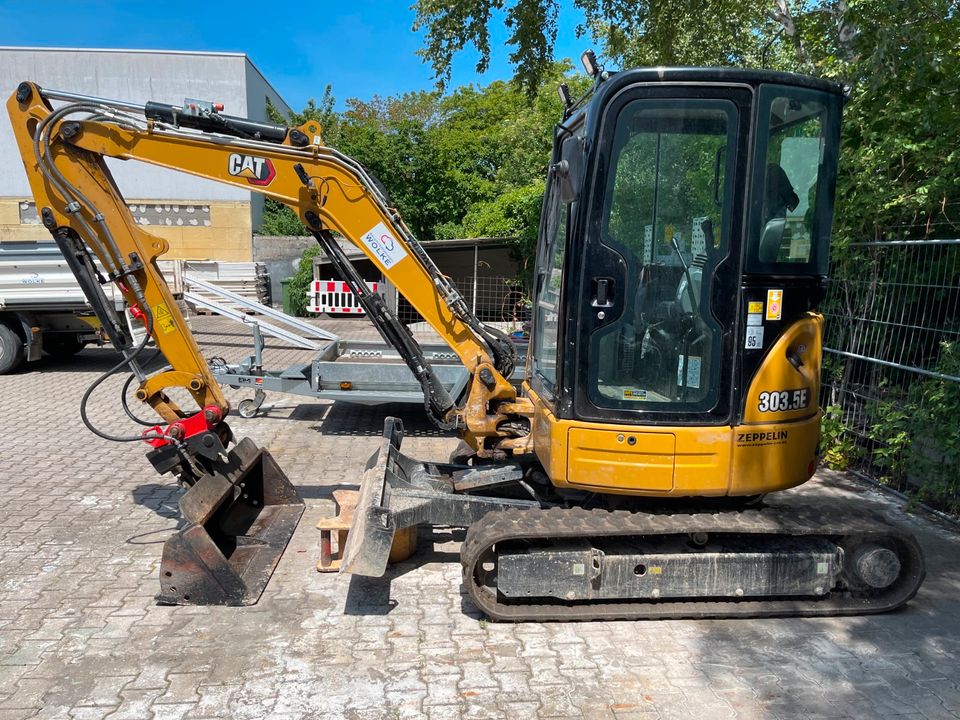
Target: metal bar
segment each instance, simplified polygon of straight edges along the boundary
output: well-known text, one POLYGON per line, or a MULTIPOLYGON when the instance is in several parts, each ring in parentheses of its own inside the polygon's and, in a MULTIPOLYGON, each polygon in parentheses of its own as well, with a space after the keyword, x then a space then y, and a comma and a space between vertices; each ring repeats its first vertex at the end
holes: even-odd
POLYGON ((478 286, 478 268, 479 264, 478 251, 478 244, 474 244, 473 274, 472 281, 472 287, 473 291, 472 298, 472 306, 471 310, 474 315, 476 315, 477 296, 478 286))
POLYGON ((851 247, 878 247, 901 246, 918 246, 941 245, 960 245, 960 239, 931 239, 929 240, 901 240, 879 241, 871 241, 853 242, 848 245, 851 247))
POLYGON ((837 355, 869 362, 922 375, 951 382, 960 382, 960 376, 954 376, 914 367, 863 355, 839 350, 831 348, 823 347, 824 352, 828 352, 837 355))
POLYGON ((293 327, 303 333, 324 340, 337 340, 338 336, 299 319, 290 316, 282 312, 205 281, 183 274, 184 285, 197 287, 236 303, 259 314, 293 327))
POLYGON ((254 322, 252 325, 254 348, 254 359, 255 367, 258 371, 262 369, 262 352, 264 344, 259 322, 254 322))
POLYGON ((224 305, 211 301, 193 293, 185 292, 184 296, 190 303, 204 307, 237 322, 247 325, 259 324, 261 331, 273 336, 281 338, 292 344, 305 349, 319 350, 321 346, 275 325, 250 318, 242 312, 224 305))
POLYGON ((57 100, 69 102, 91 102, 133 112, 142 113, 145 111, 145 105, 133 103, 128 101, 121 101, 80 94, 64 91, 41 88, 40 93, 45 99, 52 100, 57 100))

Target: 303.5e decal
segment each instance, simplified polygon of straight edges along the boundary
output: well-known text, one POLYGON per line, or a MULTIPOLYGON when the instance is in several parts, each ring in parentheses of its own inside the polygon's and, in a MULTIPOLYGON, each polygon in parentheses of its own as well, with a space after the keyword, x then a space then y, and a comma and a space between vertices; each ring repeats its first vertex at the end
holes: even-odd
POLYGON ((805 409, 809 403, 809 393, 807 388, 793 390, 773 391, 769 392, 765 391, 759 394, 758 412, 785 412, 805 409))

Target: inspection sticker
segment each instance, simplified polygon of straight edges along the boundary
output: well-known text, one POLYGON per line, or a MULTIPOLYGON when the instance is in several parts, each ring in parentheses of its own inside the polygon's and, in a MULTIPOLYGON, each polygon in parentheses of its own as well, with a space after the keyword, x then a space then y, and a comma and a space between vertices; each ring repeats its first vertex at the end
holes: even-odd
POLYGON ((748 314, 762 314, 764 309, 764 305, 763 301, 750 301, 748 304, 748 314))
POLYGON ((702 358, 699 356, 688 356, 686 386, 690 388, 699 389, 700 387, 700 383, 702 364, 702 358))
POLYGON ((745 349, 761 349, 763 344, 764 327, 760 325, 758 326, 749 326, 746 328, 745 349))
POLYGON ((165 303, 160 303, 152 307, 154 331, 158 330, 165 334, 173 332, 177 329, 172 317, 165 303))
POLYGON ((393 237, 384 224, 380 222, 361 237, 362 242, 371 250, 374 256, 385 269, 389 269, 408 255, 397 239, 393 237))
POLYGON ((782 317, 782 311, 783 289, 770 289, 767 291, 766 314, 766 321, 779 321, 782 317))
POLYGON ((688 356, 680 355, 678 359, 678 364, 677 385, 681 387, 686 387, 698 389, 700 386, 702 359, 700 356, 688 356), (686 376, 684 376, 684 368, 686 365, 686 376))

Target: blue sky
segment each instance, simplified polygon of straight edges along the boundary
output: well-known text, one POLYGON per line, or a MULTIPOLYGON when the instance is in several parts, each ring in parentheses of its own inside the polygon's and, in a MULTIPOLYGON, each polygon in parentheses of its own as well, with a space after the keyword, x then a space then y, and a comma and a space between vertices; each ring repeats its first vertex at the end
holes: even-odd
MULTIPOLYGON (((331 82, 340 107, 347 97, 368 98, 375 94, 388 95, 433 87, 432 70, 415 53, 422 44, 422 35, 411 31, 414 13, 410 8, 412 0, 389 2, 354 0, 348 3, 239 2, 164 0, 160 2, 98 2, 42 0, 1 0, 0 5, 0 45, 59 47, 95 47, 246 52, 292 107, 300 109, 309 97, 319 98, 326 84, 331 82)), ((482 77, 475 72, 477 56, 472 50, 463 52, 455 62, 451 87, 472 82, 481 84, 512 76, 506 39, 510 36, 500 18, 493 29, 491 66, 482 77)), ((581 15, 567 3, 561 15, 556 57, 577 58, 590 40, 574 36, 581 15)))

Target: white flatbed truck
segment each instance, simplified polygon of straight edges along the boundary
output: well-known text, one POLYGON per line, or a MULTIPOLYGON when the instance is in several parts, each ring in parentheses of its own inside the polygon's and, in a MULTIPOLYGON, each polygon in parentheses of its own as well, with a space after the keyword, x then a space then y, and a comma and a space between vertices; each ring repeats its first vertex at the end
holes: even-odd
POLYGON ((40 359, 43 353, 60 358, 72 356, 91 343, 101 343, 105 341, 96 318, 58 247, 52 242, 0 242, 0 374, 14 372, 26 363, 40 359))

